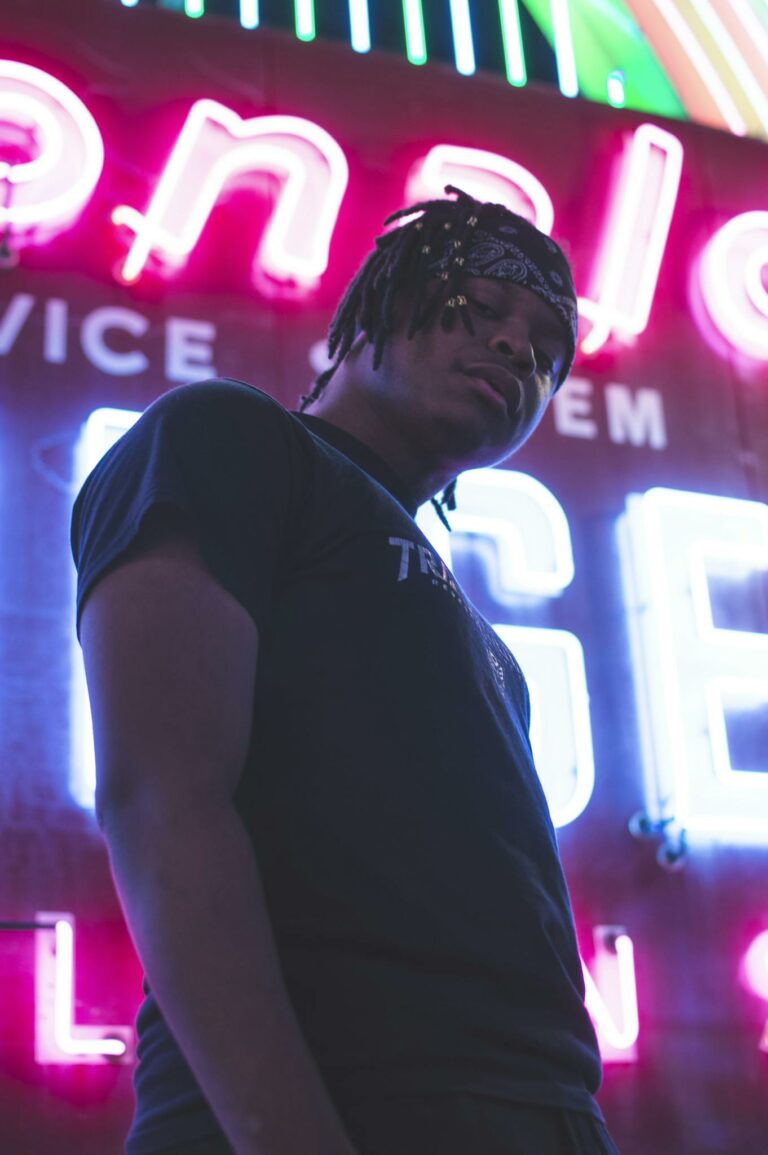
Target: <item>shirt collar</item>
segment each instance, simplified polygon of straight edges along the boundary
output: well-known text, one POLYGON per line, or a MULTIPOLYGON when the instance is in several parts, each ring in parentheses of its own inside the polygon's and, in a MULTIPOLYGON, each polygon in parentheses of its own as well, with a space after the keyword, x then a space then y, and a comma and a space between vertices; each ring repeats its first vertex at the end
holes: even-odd
POLYGON ((335 425, 311 414, 295 412, 291 415, 296 417, 313 433, 342 453, 367 473, 380 484, 414 517, 419 505, 396 473, 372 450, 364 443, 351 434, 335 425))

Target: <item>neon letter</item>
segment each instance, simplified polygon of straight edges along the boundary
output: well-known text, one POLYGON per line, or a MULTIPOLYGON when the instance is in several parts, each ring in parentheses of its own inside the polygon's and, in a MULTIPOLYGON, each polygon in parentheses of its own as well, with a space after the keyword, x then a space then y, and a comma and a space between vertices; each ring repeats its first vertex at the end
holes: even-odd
POLYGON ((648 812, 654 819, 671 817, 693 837, 762 843, 768 841, 768 775, 753 767, 734 765, 726 721, 728 711, 740 711, 742 724, 755 725, 748 712, 768 707, 768 634, 714 625, 710 585, 714 577, 726 582, 736 598, 744 594, 738 583, 768 571, 768 507, 759 502, 658 488, 629 498, 622 541, 625 583, 634 650, 648 812))
POLYGON ((306 119, 279 115, 244 119, 218 102, 203 99, 193 105, 165 167, 146 215, 124 205, 113 211, 113 222, 130 228, 136 235, 119 275, 127 283, 139 278, 151 251, 160 254, 168 263, 182 265, 198 240, 205 223, 225 183, 234 178, 252 178, 254 173, 275 174, 281 181, 276 207, 261 243, 254 266, 255 277, 260 267, 278 281, 293 281, 310 288, 327 268, 330 241, 347 184, 348 168, 344 154, 331 136, 320 127, 306 119))
POLYGON ((143 336, 149 326, 148 320, 142 315, 126 308, 105 306, 94 310, 83 320, 81 331, 81 343, 83 351, 93 365, 111 375, 122 376, 137 374, 146 370, 149 364, 146 355, 138 351, 119 353, 109 348, 103 337, 108 329, 120 329, 136 337, 143 336))
POLYGON ((168 381, 183 382, 216 376, 216 370, 212 363, 212 350, 211 345, 216 336, 216 328, 212 323, 200 320, 194 320, 177 317, 169 317, 166 323, 166 341, 165 374, 168 381))
POLYGON ((486 567, 491 593, 498 602, 516 604, 521 595, 551 597, 560 593, 573 581, 574 567, 569 525, 561 505, 547 487, 527 474, 505 469, 477 469, 461 477, 461 504, 450 517, 455 532, 473 535, 473 551, 480 556, 486 567))
MULTIPOLYGON (((95 755, 91 713, 81 649, 73 630, 72 648, 71 715, 71 737, 69 790, 74 801, 83 808, 92 810, 94 806, 95 784, 95 755)), ((112 408, 101 408, 92 412, 86 422, 75 449, 73 492, 79 491, 86 478, 109 448, 140 418, 142 412, 112 408)), ((73 588, 76 583, 76 571, 73 563, 71 569, 73 588)), ((74 605, 74 588, 71 601, 74 605)))
MULTIPOLYGON (((473 552, 484 564, 492 597, 501 604, 514 605, 522 599, 556 597, 572 582, 574 571, 570 533, 564 511, 552 493, 540 482, 526 474, 504 469, 478 469, 462 475, 459 508, 450 515, 455 537, 467 534, 473 552)), ((572 821, 586 808, 594 787, 594 765, 583 649, 574 634, 559 630, 526 628, 502 624, 493 626, 518 659, 530 685, 532 711, 531 735, 539 774, 555 825, 562 826, 572 821)), ((429 504, 419 510, 418 523, 449 567, 452 563, 452 544, 446 531, 439 524, 429 504)))
POLYGON ((719 229, 703 251, 700 266, 700 287, 705 306, 714 325, 729 344, 749 356, 762 361, 768 360, 768 293, 763 282, 763 275, 768 266, 768 211, 753 211, 736 216, 719 229))
MULTIPOLYGON (((757 935, 746 952, 742 962, 742 978, 745 985, 759 997, 764 1000, 768 1001, 768 929, 757 935)), ((759 1046, 760 1051, 768 1052, 768 1021, 764 1026, 759 1046)))
POLYGON ((576 636, 568 631, 497 624, 493 627, 518 660, 528 683, 531 705, 530 737, 536 765, 554 825, 559 829, 576 819, 586 808, 594 790, 594 759, 583 648, 576 636))
POLYGON ((593 383, 588 379, 572 375, 568 380, 568 387, 559 391, 553 399, 552 405, 553 417, 556 431, 562 435, 587 439, 595 439, 598 434, 598 427, 593 418, 593 383))
POLYGON ((71 914, 38 912, 35 920, 42 925, 36 932, 35 989, 35 1059, 42 1064, 89 1064, 109 1062, 132 1062, 133 1032, 129 1026, 73 1026, 74 991, 74 919, 71 914))
POLYGON ((36 302, 36 298, 30 294, 24 293, 17 293, 11 299, 0 321, 0 355, 7 355, 13 347, 21 329, 28 318, 36 302))
POLYGON ((744 957, 743 964, 743 975, 746 985, 761 998, 768 1001, 768 929, 757 935, 750 945, 744 957))
POLYGON ((541 182, 522 166, 502 155, 479 149, 444 144, 433 147, 425 158, 415 169, 408 181, 406 191, 407 199, 412 201, 443 197, 445 184, 454 184, 478 199, 501 203, 530 220, 542 231, 550 234, 554 220, 554 211, 551 199, 541 182))
POLYGON ((42 70, 10 60, 1 60, 0 65, 0 154, 6 145, 25 159, 0 161, 0 182, 7 184, 7 195, 0 199, 0 225, 29 234, 49 237, 59 231, 81 211, 90 197, 102 171, 104 156, 103 142, 97 126, 89 111, 71 90, 42 70))
POLYGON ((62 364, 66 362, 68 329, 69 308, 67 300, 57 298, 50 298, 45 304, 44 337, 44 345, 43 356, 45 361, 52 364, 62 364))
POLYGON ((635 446, 647 445, 656 450, 666 449, 667 441, 662 394, 655 389, 641 388, 633 393, 627 385, 612 383, 605 387, 606 414, 609 437, 615 443, 622 444, 628 442, 635 446))
POLYGON ((593 932, 595 951, 592 976, 582 960, 582 967, 586 991, 586 1005, 594 1023, 603 1060, 607 1062, 631 1062, 637 1059, 636 1043, 639 1033, 639 1023, 633 947, 632 941, 622 927, 596 926, 593 932))
POLYGON ((600 349, 612 332, 624 340, 641 334, 647 325, 679 187, 683 156, 682 146, 676 137, 654 125, 644 124, 639 127, 628 141, 621 161, 605 234, 597 259, 596 299, 579 299, 580 312, 592 322, 591 330, 581 343, 582 352, 589 355, 600 349))

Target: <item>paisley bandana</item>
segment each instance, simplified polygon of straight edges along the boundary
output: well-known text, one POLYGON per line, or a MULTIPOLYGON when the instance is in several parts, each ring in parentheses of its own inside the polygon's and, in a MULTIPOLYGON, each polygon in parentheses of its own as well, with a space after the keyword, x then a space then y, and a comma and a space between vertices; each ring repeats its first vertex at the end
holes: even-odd
MULTIPOLYGON (((568 261, 559 245, 524 218, 509 212, 504 223, 496 226, 492 233, 481 227, 474 228, 464 251, 463 274, 468 276, 506 279, 517 283, 541 297, 553 311, 562 325, 568 344, 568 351, 558 384, 558 389, 569 373, 575 353, 578 325, 577 298, 568 261)), ((428 265, 428 275, 438 277, 450 268, 454 254, 449 244, 443 254, 428 265)))

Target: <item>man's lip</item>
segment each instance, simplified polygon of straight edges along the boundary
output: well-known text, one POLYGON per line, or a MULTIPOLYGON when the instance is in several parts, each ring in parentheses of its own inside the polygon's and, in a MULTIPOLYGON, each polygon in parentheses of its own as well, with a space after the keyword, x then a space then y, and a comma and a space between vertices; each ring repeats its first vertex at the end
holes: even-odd
POLYGON ((466 376, 480 378, 487 382, 506 401, 509 411, 514 414, 519 411, 523 403, 524 393, 522 386, 517 378, 508 370, 498 365, 487 363, 477 363, 463 367, 466 376))

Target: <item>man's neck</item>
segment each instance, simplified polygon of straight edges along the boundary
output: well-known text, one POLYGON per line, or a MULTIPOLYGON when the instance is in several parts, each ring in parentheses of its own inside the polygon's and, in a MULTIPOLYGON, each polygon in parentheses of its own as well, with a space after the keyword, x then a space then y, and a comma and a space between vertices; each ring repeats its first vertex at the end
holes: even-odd
POLYGON ((418 505, 423 504, 448 485, 456 474, 444 465, 440 468, 430 469, 426 461, 423 447, 412 445, 409 440, 407 426, 392 422, 387 415, 374 410, 362 395, 353 396, 349 391, 334 391, 333 395, 323 395, 305 411, 308 415, 320 418, 356 438, 378 456, 397 476, 418 505))

